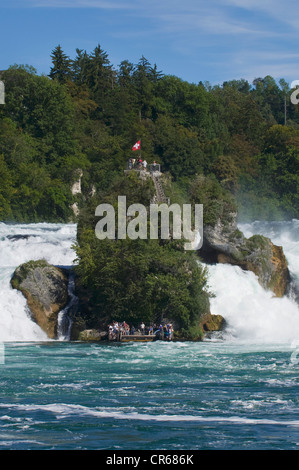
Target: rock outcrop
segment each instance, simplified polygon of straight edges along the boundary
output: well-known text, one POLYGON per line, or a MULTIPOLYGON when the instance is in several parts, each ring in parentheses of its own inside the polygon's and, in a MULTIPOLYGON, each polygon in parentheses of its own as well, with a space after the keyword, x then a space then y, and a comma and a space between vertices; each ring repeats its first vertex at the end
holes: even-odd
POLYGON ((81 169, 77 169, 76 171, 75 169, 74 176, 75 180, 72 185, 71 187, 71 191, 72 195, 81 194, 82 194, 81 185, 81 180, 83 175, 83 171, 81 169))
POLYGON ((290 276, 286 259, 282 247, 274 245, 269 238, 259 235, 255 235, 247 239, 237 227, 236 218, 232 216, 232 223, 224 225, 219 219, 214 227, 210 226, 204 227, 204 239, 202 248, 200 254, 204 260, 208 262, 227 263, 238 266, 245 270, 250 270, 256 274, 261 285, 266 289, 272 290, 277 297, 282 297, 287 292, 290 276))
POLYGON ((226 323, 224 318, 220 315, 215 315, 210 313, 206 313, 208 314, 203 315, 200 322, 200 326, 204 333, 210 332, 221 331, 224 329, 226 323))
POLYGON ((31 261, 21 265, 16 269, 11 280, 12 287, 21 291, 25 297, 33 319, 48 336, 51 339, 55 339, 57 334, 57 326, 58 314, 66 305, 68 301, 68 277, 65 271, 49 264, 44 260, 31 261))
POLYGON ((107 340, 108 338, 108 332, 106 331, 101 331, 94 329, 88 329, 80 332, 78 339, 80 341, 89 341, 91 342, 96 341, 107 340))

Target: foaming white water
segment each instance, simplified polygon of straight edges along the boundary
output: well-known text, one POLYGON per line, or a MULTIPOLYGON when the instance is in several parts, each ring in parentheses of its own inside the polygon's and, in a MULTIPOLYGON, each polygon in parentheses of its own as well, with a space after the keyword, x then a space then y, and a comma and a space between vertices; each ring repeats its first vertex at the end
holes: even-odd
MULTIPOLYGON (((226 339, 235 339, 252 343, 289 343, 299 339, 299 308, 295 300, 286 296, 282 299, 274 298, 272 293, 264 290, 253 273, 243 271, 237 267, 221 265, 209 266, 211 290, 217 295, 211 302, 211 313, 223 315, 228 324, 226 339)), ((0 222, 0 341, 42 341, 47 340, 46 335, 30 318, 25 299, 21 293, 11 288, 10 279, 16 267, 26 261, 44 258, 50 263, 56 265, 69 266, 73 265, 75 254, 71 247, 76 237, 76 225, 52 224, 25 224, 7 225, 0 222)), ((247 237, 259 233, 269 237, 276 244, 282 246, 288 261, 291 274, 295 284, 299 285, 299 220, 294 220, 290 222, 276 223, 261 223, 243 224, 239 227, 247 237)))
MULTIPOLYGON (((80 405, 52 403, 47 405, 35 404, 26 405, 20 404, 10 404, 0 405, 0 408, 16 409, 27 413, 34 412, 46 412, 55 414, 57 420, 67 419, 71 416, 83 417, 90 416, 101 419, 131 420, 165 422, 178 422, 219 423, 235 424, 262 425, 266 425, 270 424, 275 425, 299 427, 299 420, 278 420, 263 418, 251 418, 236 416, 213 416, 191 415, 177 414, 173 415, 165 414, 154 414, 140 413, 133 410, 129 411, 125 410, 106 409, 102 410, 97 408, 92 408, 80 405)), ((9 415, 1 418, 10 420, 9 415)))
MULTIPOLYGON (((275 298, 272 292, 264 290, 260 285, 256 276, 251 272, 244 272, 238 267, 220 264, 213 266, 209 266, 210 278, 210 287, 216 296, 211 302, 211 309, 213 314, 221 314, 227 321, 226 339, 255 343, 286 343, 290 344, 295 340, 299 340, 299 311, 298 304, 295 299, 288 296, 281 298, 275 298)), ((252 224, 241 224, 240 228, 246 237, 256 234, 261 234, 270 238, 275 244, 283 247, 289 266, 291 274, 296 283, 299 278, 299 239, 298 235, 299 221, 295 220, 290 222, 272 223, 266 223, 256 222, 252 224)))
POLYGON ((43 341, 48 339, 45 333, 30 318, 25 298, 21 293, 11 288, 10 284, 10 280, 15 268, 21 264, 30 260, 45 259, 51 264, 63 266, 72 266, 75 254, 71 247, 75 240, 76 234, 76 225, 52 224, 25 224, 7 225, 0 222, 0 336, 0 341, 6 342, 13 341, 43 341))

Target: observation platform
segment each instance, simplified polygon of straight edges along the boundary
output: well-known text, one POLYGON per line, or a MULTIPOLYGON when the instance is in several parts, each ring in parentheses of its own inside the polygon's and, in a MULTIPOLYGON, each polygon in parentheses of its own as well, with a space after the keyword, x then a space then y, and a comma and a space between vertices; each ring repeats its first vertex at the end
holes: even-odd
POLYGON ((157 339, 156 335, 137 335, 139 334, 133 335, 124 335, 120 334, 119 337, 118 341, 123 342, 132 342, 130 341, 139 342, 149 342, 156 341, 157 339))

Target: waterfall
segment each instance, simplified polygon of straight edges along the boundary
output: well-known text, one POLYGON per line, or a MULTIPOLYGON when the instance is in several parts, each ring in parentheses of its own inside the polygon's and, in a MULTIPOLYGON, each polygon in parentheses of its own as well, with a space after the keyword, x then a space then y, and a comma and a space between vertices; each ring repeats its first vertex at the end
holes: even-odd
POLYGON ((10 284, 10 280, 15 269, 21 264, 31 260, 44 259, 54 265, 58 265, 68 267, 72 266, 75 255, 71 247, 76 238, 76 224, 67 225, 63 224, 18 224, 8 225, 0 222, 0 337, 0 341, 4 342, 15 341, 44 341, 48 339, 46 335, 35 322, 31 320, 25 297, 20 292, 12 288, 10 284))
POLYGON ((287 259, 292 280, 292 291, 282 298, 276 298, 271 291, 264 290, 259 283, 257 277, 251 272, 242 271, 239 267, 219 264, 208 267, 210 274, 209 282, 210 290, 217 296, 211 300, 211 310, 213 314, 220 314, 227 320, 227 328, 223 339, 262 343, 286 343, 290 344, 295 340, 299 340, 299 308, 293 292, 298 291, 299 267, 299 220, 294 220, 289 222, 256 222, 249 224, 240 224, 239 228, 247 238, 255 234, 260 234, 269 237, 276 245, 283 246, 284 252, 287 259))
MULTIPOLYGON (((277 245, 282 245, 287 259, 292 279, 292 288, 287 296, 276 299, 270 291, 265 291, 260 285, 256 276, 251 272, 242 271, 239 267, 221 264, 208 266, 210 274, 209 279, 210 290, 216 295, 211 300, 211 311, 215 314, 220 314, 227 320, 227 328, 223 339, 228 341, 264 342, 268 343, 285 342, 290 343, 295 340, 299 340, 299 308, 296 300, 299 290, 299 220, 286 222, 274 222, 242 224, 239 227, 247 238, 258 233, 269 237, 277 245)), ((72 268, 75 256, 72 246, 76 239, 76 224, 22 224, 8 225, 0 222, 0 342, 17 341, 44 341, 48 340, 44 332, 31 319, 24 296, 18 291, 11 288, 10 279, 16 267, 30 260, 45 259, 53 265, 72 268)), ((74 280, 71 272, 69 286, 69 303, 59 316, 58 340, 68 340, 70 336, 71 319, 78 300, 74 293, 74 280)))
POLYGON ((58 340, 62 341, 66 341, 70 340, 72 323, 72 318, 76 313, 78 305, 78 298, 75 294, 75 279, 74 274, 71 270, 69 274, 68 289, 69 301, 67 305, 63 310, 59 312, 58 319, 58 333, 57 331, 58 340))

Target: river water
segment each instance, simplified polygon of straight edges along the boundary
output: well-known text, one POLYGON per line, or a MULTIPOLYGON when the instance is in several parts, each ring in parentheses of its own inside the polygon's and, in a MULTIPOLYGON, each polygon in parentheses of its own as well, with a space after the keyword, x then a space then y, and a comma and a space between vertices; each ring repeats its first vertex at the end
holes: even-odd
POLYGON ((227 319, 228 327, 224 334, 201 343, 184 342, 170 343, 163 342, 115 344, 60 341, 48 341, 44 334, 30 319, 23 296, 10 288, 10 277, 16 266, 27 260, 43 258, 56 265, 71 266, 74 261, 74 253, 71 247, 76 237, 76 225, 41 224, 8 226, 0 223, 0 342, 0 382, 1 390, 0 413, 0 449, 86 449, 125 450, 298 449, 299 439, 299 352, 299 311, 297 301, 299 266, 299 222, 295 220, 287 223, 256 223, 239 226, 246 236, 256 233, 268 234, 275 243, 283 246, 289 263, 293 284, 290 295, 278 300, 261 288, 255 276, 232 266, 210 266, 210 289, 217 295, 212 300, 212 313, 220 313, 227 319))

